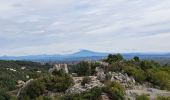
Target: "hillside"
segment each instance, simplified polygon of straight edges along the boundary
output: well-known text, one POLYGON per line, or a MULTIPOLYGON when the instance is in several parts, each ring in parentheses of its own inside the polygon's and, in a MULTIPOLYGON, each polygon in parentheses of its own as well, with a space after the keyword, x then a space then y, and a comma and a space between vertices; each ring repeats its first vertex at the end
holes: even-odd
POLYGON ((81 61, 78 63, 69 65, 65 64, 47 64, 49 63, 43 64, 25 61, 0 61, 0 99, 6 100, 2 98, 8 98, 7 100, 11 100, 9 98, 13 98, 12 100, 141 100, 141 98, 145 98, 144 100, 149 100, 149 98, 152 100, 163 100, 159 98, 162 98, 166 100, 169 100, 170 96, 170 83, 169 85, 170 79, 169 75, 170 71, 170 65, 162 65, 156 62, 148 60, 143 60, 136 56, 131 59, 125 59, 122 55, 118 54, 111 54, 105 58, 99 61, 94 62, 86 61, 81 61))
MULTIPOLYGON (((30 61, 47 62, 76 62, 86 60, 90 60, 95 61, 100 60, 106 57, 109 53, 105 53, 92 51, 88 50, 81 50, 79 51, 71 54, 59 55, 61 54, 45 55, 47 54, 41 55, 36 55, 20 56, 2 56, 1 55, 0 60, 23 60, 30 61)), ((170 53, 122 53, 123 57, 126 59, 131 59, 135 56, 137 56, 141 58, 141 59, 145 59, 152 60, 156 61, 160 63, 166 64, 166 63, 170 64, 170 53)))

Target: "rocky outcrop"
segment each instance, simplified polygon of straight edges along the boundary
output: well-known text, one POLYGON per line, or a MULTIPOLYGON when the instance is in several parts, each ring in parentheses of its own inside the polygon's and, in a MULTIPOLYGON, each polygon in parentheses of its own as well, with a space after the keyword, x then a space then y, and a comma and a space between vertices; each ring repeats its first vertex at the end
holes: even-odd
POLYGON ((29 80, 24 84, 22 88, 19 89, 17 96, 17 100, 21 100, 20 97, 22 94, 25 88, 30 84, 32 84, 30 83, 34 80, 32 79, 29 80))
POLYGON ((114 82, 115 81, 120 83, 126 88, 132 88, 135 84, 136 83, 133 77, 129 77, 127 74, 117 73, 112 73, 111 81, 114 82))
POLYGON ((50 74, 51 73, 55 70, 60 71, 58 70, 62 70, 66 72, 67 73, 69 73, 67 64, 55 64, 52 69, 51 67, 49 70, 50 74))
POLYGON ((96 67, 97 77, 97 79, 101 81, 105 81, 106 77, 106 74, 105 74, 103 69, 99 67, 96 67))
POLYGON ((130 100, 128 99, 133 100, 135 100, 136 96, 144 94, 148 95, 150 98, 150 100, 155 100, 157 96, 166 96, 164 97, 169 96, 170 96, 170 92, 169 91, 161 90, 153 88, 148 88, 144 86, 140 85, 142 86, 134 86, 134 89, 126 90, 126 97, 125 95, 126 100, 130 100))
POLYGON ((96 76, 90 76, 91 80, 87 85, 86 83, 83 87, 81 84, 81 83, 83 79, 83 77, 73 77, 73 78, 75 85, 70 88, 65 92, 68 94, 77 93, 81 93, 85 91, 89 90, 97 86, 97 87, 101 87, 105 85, 103 84, 98 80, 96 76))

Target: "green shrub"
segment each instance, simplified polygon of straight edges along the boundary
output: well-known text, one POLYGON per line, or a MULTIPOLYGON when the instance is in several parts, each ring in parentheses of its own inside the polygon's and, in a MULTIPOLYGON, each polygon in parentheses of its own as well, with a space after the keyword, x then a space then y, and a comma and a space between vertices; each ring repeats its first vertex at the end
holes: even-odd
POLYGON ((133 76, 136 81, 141 83, 145 81, 146 77, 145 72, 141 69, 137 67, 125 66, 124 68, 124 72, 128 74, 129 76, 133 76))
POLYGON ((66 75, 67 74, 63 71, 65 70, 61 70, 57 71, 59 70, 54 70, 52 73, 52 75, 57 76, 61 76, 61 77, 66 75))
POLYGON ((85 77, 84 77, 81 83, 81 85, 85 86, 83 85, 88 84, 89 84, 91 80, 91 78, 87 76, 85 77))
POLYGON ((77 64, 77 68, 76 73, 80 76, 89 76, 91 74, 91 70, 90 63, 83 61, 77 64))
POLYGON ((61 75, 63 76, 56 76, 58 75, 54 76, 50 76, 52 75, 47 76, 40 80, 43 82, 44 82, 45 85, 47 90, 57 92, 65 92, 73 83, 73 81, 69 74, 64 73, 64 74, 61 75))
POLYGON ((108 85, 104 88, 104 92, 108 94, 110 99, 113 100, 124 100, 125 90, 119 83, 115 82, 110 82, 110 81, 105 84, 108 85))
POLYGON ((91 72, 90 70, 91 74, 91 75, 95 75, 96 73, 96 67, 97 67, 101 66, 100 63, 95 62, 91 62, 90 66, 91 72))
POLYGON ((123 60, 123 56, 120 54, 109 54, 108 56, 104 61, 109 63, 110 64, 115 63, 113 62, 117 62, 123 60))
POLYGON ((153 61, 143 60, 145 61, 141 61, 140 65, 141 69, 142 69, 144 70, 153 68, 158 67, 156 68, 160 67, 160 64, 157 63, 153 61))
POLYGON ((34 99, 38 97, 44 93, 45 89, 45 85, 41 82, 38 80, 34 80, 30 82, 26 87, 22 89, 18 98, 18 100, 28 100, 26 99, 30 100, 28 99, 34 99))
POLYGON ((170 100, 170 95, 169 97, 159 96, 155 99, 158 100, 170 100))
POLYGON ((150 100, 150 99, 147 95, 143 94, 143 95, 138 96, 137 95, 136 100, 150 100))
POLYGON ((141 59, 137 56, 136 55, 133 59, 137 62, 141 61, 139 60, 141 59))
POLYGON ((122 64, 119 62, 115 62, 114 64, 113 62, 109 68, 109 71, 117 72, 121 72, 123 68, 122 64))
POLYGON ((148 80, 155 85, 159 86, 161 89, 165 89, 170 90, 170 74, 169 73, 165 71, 159 70, 158 69, 156 70, 150 69, 152 70, 148 70, 148 77, 149 79, 148 80))
MULTIPOLYGON (((34 80, 24 88, 22 89, 20 94, 18 100, 27 100, 38 99, 38 100, 42 98, 42 96, 40 95, 44 94, 45 90, 56 92, 64 92, 72 85, 73 81, 72 79, 68 74, 64 73, 56 72, 55 75, 48 75, 43 77, 36 80, 34 80), (59 74, 56 74, 57 73, 59 74)), ((45 99, 49 99, 51 98, 47 98, 45 99)), ((44 97, 43 98, 44 100, 44 97)))
POLYGON ((5 90, 1 89, 0 90, 0 100, 10 100, 10 96, 7 94, 5 90))

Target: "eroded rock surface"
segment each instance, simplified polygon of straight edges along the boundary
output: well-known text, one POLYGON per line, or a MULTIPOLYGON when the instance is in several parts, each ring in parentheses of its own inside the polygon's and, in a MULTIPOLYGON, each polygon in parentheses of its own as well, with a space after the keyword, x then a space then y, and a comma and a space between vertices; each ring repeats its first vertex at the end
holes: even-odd
POLYGON ((73 78, 75 85, 70 88, 65 92, 69 94, 76 93, 81 93, 88 90, 92 89, 92 88, 97 86, 100 87, 104 86, 104 84, 103 84, 98 80, 96 76, 90 76, 91 80, 89 84, 84 84, 86 85, 82 86, 81 83, 83 79, 83 77, 73 77, 73 78))

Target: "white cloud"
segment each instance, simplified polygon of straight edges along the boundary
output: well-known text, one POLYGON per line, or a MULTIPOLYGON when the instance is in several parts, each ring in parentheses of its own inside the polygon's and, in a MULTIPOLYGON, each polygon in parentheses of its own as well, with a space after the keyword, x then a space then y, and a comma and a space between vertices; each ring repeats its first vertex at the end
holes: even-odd
POLYGON ((129 52, 138 51, 145 52, 149 51, 158 52, 169 51, 170 49, 168 39, 170 39, 169 35, 170 33, 169 24, 170 26, 170 0, 164 0, 163 1, 157 0, 86 0, 82 1, 78 0, 25 0, 0 0, 0 40, 1 50, 0 48, 1 55, 7 54, 12 55, 34 54, 38 54, 45 53, 49 54, 65 51, 72 51, 80 49, 88 49, 100 51, 106 51, 108 50, 118 52, 129 52))

